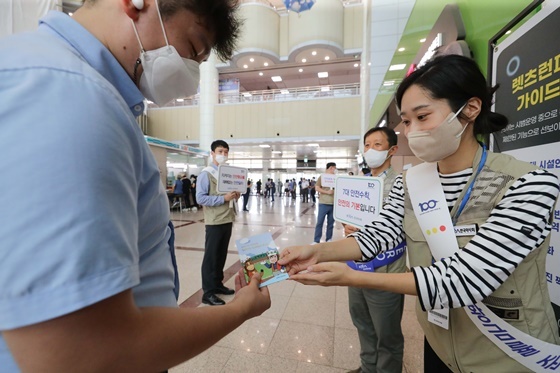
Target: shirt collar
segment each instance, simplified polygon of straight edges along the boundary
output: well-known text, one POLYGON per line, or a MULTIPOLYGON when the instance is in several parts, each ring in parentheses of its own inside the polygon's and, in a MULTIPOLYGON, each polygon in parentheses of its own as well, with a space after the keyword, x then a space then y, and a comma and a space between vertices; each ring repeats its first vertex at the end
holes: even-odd
POLYGON ((142 114, 144 110, 143 95, 127 73, 117 60, 105 46, 94 36, 80 24, 62 12, 56 11, 51 11, 39 21, 39 30, 50 32, 58 36, 64 40, 91 66, 111 84, 117 89, 129 107, 135 117, 142 114))

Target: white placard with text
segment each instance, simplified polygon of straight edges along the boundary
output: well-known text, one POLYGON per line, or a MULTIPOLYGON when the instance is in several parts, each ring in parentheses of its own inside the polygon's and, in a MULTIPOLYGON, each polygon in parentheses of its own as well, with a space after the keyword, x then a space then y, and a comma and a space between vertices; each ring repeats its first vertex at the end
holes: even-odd
POLYGON ((383 179, 375 177, 339 176, 336 179, 334 205, 334 218, 338 221, 361 228, 377 219, 382 206, 383 194, 383 179))
POLYGON ((217 188, 218 192, 222 193, 235 192, 245 193, 247 189, 247 180, 248 170, 245 168, 238 167, 226 165, 220 165, 218 168, 218 181, 217 188))
POLYGON ((337 175, 334 174, 324 173, 321 176, 321 187, 325 187, 334 188, 337 176, 337 175))

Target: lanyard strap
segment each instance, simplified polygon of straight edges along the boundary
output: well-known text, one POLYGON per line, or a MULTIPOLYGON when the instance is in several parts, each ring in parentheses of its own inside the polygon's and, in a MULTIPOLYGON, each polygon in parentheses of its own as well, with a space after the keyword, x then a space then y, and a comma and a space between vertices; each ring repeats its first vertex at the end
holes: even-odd
POLYGON ((485 144, 481 143, 482 147, 482 155, 476 172, 470 183, 466 192, 462 199, 459 207, 452 219, 453 225, 455 225, 458 219, 470 197, 476 179, 484 166, 487 156, 487 150, 485 144))
MULTIPOLYGON (((451 223, 451 218, 445 202, 445 198, 438 175, 436 163, 424 163, 411 168, 407 171, 406 180, 408 193, 413 206, 414 212, 433 257, 437 260, 451 256, 458 250, 458 243, 452 229, 445 229, 451 223), (435 228, 427 229, 423 228, 432 226, 435 228)), ((503 320, 487 308, 483 303, 481 302, 463 308, 471 320, 483 334, 506 354, 516 361, 534 372, 540 372, 557 367, 557 362, 560 356, 560 346, 539 340, 517 329, 503 320)), ((481 168, 480 164, 477 176, 481 168)))

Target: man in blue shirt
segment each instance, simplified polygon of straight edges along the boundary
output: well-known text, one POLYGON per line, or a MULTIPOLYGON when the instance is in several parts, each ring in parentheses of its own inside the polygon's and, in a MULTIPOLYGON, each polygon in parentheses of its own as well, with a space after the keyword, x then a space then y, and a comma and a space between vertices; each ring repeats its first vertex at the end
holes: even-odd
POLYGON ((196 199, 200 205, 204 206, 205 234, 205 250, 201 268, 202 286, 203 292, 202 303, 214 306, 226 304, 217 294, 232 295, 235 290, 227 288, 223 284, 224 275, 223 270, 227 257, 228 248, 237 209, 235 203, 240 197, 240 192, 218 193, 218 166, 227 163, 230 146, 224 140, 216 140, 211 145, 211 164, 202 171, 198 178, 196 199))
POLYGON ((0 371, 5 372, 33 371, 50 372, 163 371, 202 352, 249 318, 260 314, 271 304, 268 292, 257 287, 257 281, 238 291, 235 300, 224 306, 205 310, 177 308, 168 203, 156 163, 135 120, 144 111, 143 98, 147 97, 159 104, 195 93, 198 82, 198 64, 207 58, 212 47, 222 59, 231 55, 238 29, 233 2, 229 0, 159 0, 159 7, 156 0, 88 0, 72 17, 53 11, 42 19, 36 32, 0 39, 0 133, 0 173, 8 182, 0 184, 1 225, 0 232, 0 371), (41 182, 43 188, 23 197, 17 181, 25 179, 30 169, 41 182))

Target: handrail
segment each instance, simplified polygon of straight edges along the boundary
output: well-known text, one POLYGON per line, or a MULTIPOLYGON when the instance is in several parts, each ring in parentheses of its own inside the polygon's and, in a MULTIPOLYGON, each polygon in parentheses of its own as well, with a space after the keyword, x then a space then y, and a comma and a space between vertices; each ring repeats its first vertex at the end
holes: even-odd
MULTIPOLYGON (((345 84, 323 86, 299 87, 298 88, 282 89, 228 93, 219 93, 218 104, 233 104, 277 102, 282 101, 307 100, 326 98, 338 98, 356 96, 360 94, 360 86, 359 83, 345 84)), ((175 100, 164 107, 172 107, 195 106, 199 105, 199 94, 180 100, 175 100)), ((151 109, 158 107, 149 101, 148 106, 151 109)))

